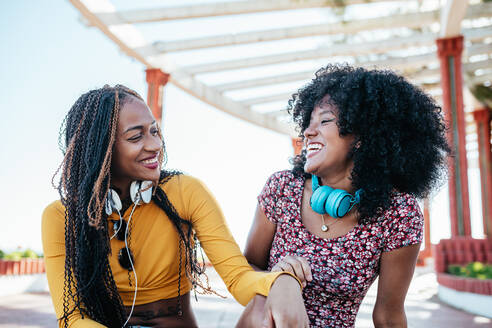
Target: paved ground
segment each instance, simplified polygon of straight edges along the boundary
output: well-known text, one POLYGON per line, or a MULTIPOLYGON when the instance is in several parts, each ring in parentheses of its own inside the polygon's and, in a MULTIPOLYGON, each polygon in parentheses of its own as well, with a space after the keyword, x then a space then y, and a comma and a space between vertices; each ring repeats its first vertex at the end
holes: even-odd
MULTIPOLYGON (((482 317, 469 314, 441 303, 437 298, 437 284, 435 280, 435 275, 429 268, 419 268, 410 287, 406 302, 406 310, 409 328, 477 328, 492 327, 492 320, 482 317)), ((0 328, 56 327, 56 322, 50 297, 47 293, 26 293, 16 295, 0 297, 0 328)), ((235 302, 213 270, 207 270, 216 291, 228 295, 227 299, 223 300, 215 296, 198 296, 199 301, 193 305, 201 328, 229 328, 234 326, 242 310, 242 306, 235 302)), ((370 290, 362 305, 357 318, 356 327, 361 328, 368 328, 372 326, 371 314, 376 295, 376 284, 370 290)))

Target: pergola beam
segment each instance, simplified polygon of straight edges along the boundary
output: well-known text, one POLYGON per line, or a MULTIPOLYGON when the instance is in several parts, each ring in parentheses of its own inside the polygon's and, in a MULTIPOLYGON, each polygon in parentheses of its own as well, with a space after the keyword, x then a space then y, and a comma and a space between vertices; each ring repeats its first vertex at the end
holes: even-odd
POLYGON ((393 28, 404 27, 414 28, 433 23, 437 21, 439 16, 439 10, 428 12, 389 16, 370 19, 333 23, 318 24, 288 28, 274 29, 256 32, 247 32, 235 34, 228 34, 204 38, 166 42, 155 42, 155 48, 158 53, 151 53, 145 48, 137 50, 149 55, 179 51, 189 50, 212 47, 227 46, 296 38, 340 34, 353 34, 362 31, 378 29, 384 28, 390 26, 393 28))
POLYGON ((440 29, 440 37, 444 38, 457 36, 461 34, 461 22, 465 16, 466 10, 468 6, 468 0, 448 0, 442 9, 440 29))
POLYGON ((239 102, 245 106, 251 106, 266 103, 277 101, 285 100, 285 103, 290 98, 293 92, 289 93, 285 93, 270 95, 254 98, 252 98, 245 100, 239 102))
MULTIPOLYGON (((260 97, 247 99, 240 102, 245 106, 249 106, 281 100, 288 100, 295 91, 294 90, 290 93, 285 93, 268 95, 260 97)), ((463 64, 465 72, 472 73, 478 69, 488 68, 492 67, 492 59, 470 63, 463 64)), ((424 69, 409 76, 409 78, 413 80, 420 77, 425 76, 425 77, 434 76, 439 80, 439 69, 424 69)), ((440 91, 440 80, 435 82, 425 83, 415 83, 430 93, 433 94, 440 91)), ((469 83, 482 83, 486 81, 492 81, 492 73, 488 73, 483 75, 475 76, 469 78, 469 83)), ((310 73, 310 75, 305 78, 314 78, 314 74, 311 70, 310 72, 301 72, 306 74, 310 73)), ((374 61, 370 63, 367 63, 363 66, 377 66, 374 61)), ((427 56, 423 57, 414 60, 426 61, 427 56)), ((256 80, 250 80, 251 85, 256 80)), ((273 115, 270 112, 269 115, 273 115)))
POLYGON ((465 77, 466 84, 471 87, 475 86, 478 84, 482 84, 486 82, 492 83, 492 73, 488 73, 482 75, 474 76, 467 78, 465 77))
MULTIPOLYGON (((437 35, 433 33, 428 33, 415 36, 388 39, 362 43, 346 44, 338 44, 318 49, 313 49, 302 51, 287 52, 279 54, 222 61, 185 67, 186 71, 192 74, 199 74, 257 66, 316 59, 337 56, 354 56, 358 55, 383 53, 387 51, 397 50, 411 47, 424 46, 433 46, 437 35)), ((464 33, 468 40, 480 40, 492 34, 492 27, 488 26, 484 28, 468 29, 464 33)))
POLYGON ((102 0, 90 3, 92 4, 90 10, 83 0, 69 0, 72 4, 83 16, 91 26, 95 26, 100 30, 111 40, 125 53, 129 56, 135 58, 143 64, 149 67, 150 65, 146 58, 133 49, 137 39, 139 43, 143 42, 143 38, 135 28, 131 26, 123 26, 123 28, 111 29, 94 14, 92 10, 97 9, 99 6, 106 9, 110 8, 115 9, 108 0, 102 0), (121 35, 127 35, 127 37, 131 35, 134 40, 132 41, 128 40, 124 41, 121 37, 121 35), (97 6, 96 9, 92 7, 97 6))
MULTIPOLYGON (((357 20, 344 22, 320 24, 288 28, 274 29, 256 32, 248 32, 233 34, 227 34, 209 37, 165 42, 156 42, 151 46, 147 46, 136 50, 145 55, 153 55, 172 52, 224 46, 229 46, 252 43, 307 37, 338 34, 353 34, 358 32, 391 27, 392 28, 404 27, 413 28, 424 26, 438 21, 440 12, 439 10, 425 12, 387 16, 363 20, 357 20)), ((492 4, 478 4, 470 7, 466 17, 470 18, 476 18, 492 15, 492 4)))
POLYGON ((249 109, 248 107, 229 98, 224 96, 219 92, 195 79, 183 72, 177 71, 171 75, 171 82, 183 90, 191 94, 201 100, 227 113, 240 119, 268 129, 284 134, 295 137, 295 131, 288 124, 280 122, 276 118, 259 113, 249 109))
MULTIPOLYGON (((215 85, 214 88, 221 92, 225 92, 242 89, 272 85, 290 82, 301 81, 314 78, 314 74, 313 70, 310 70, 293 73, 277 75, 254 79, 250 79, 215 85)), ((440 78, 440 68, 435 68, 431 69, 427 68, 423 68, 413 73, 406 74, 410 80, 415 80, 432 77, 440 78)), ((492 67, 492 59, 480 61, 468 63, 463 64, 465 72, 470 72, 488 67, 492 67)), ((491 36, 492 34, 492 28, 487 28, 491 30, 491 36)))
MULTIPOLYGON (((221 2, 172 7, 167 7, 148 9, 129 10, 109 13, 107 12, 99 12, 95 13, 98 18, 108 26, 123 23, 128 24, 175 20, 232 15, 266 12, 288 10, 325 7, 334 7, 368 3, 367 0, 345 0, 342 2, 334 0, 271 0, 267 1, 259 0, 254 1, 221 2)), ((378 1, 398 1, 396 0, 375 0, 378 1)))
POLYGON ((300 72, 278 75, 261 78, 244 80, 228 83, 213 86, 215 89, 221 92, 223 92, 241 89, 263 86, 304 80, 313 77, 313 70, 300 72))

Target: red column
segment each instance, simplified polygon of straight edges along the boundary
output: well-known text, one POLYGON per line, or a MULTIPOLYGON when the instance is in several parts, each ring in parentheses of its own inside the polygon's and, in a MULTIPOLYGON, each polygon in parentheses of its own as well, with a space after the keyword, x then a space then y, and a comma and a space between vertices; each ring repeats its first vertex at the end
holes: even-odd
POLYGON ((443 104, 445 117, 449 127, 448 134, 448 139, 452 149, 453 155, 450 159, 449 165, 450 169, 449 190, 451 225, 451 230, 452 236, 471 236, 471 231, 469 201, 467 170, 467 164, 465 142, 465 120, 463 106, 463 85, 461 56, 463 48, 463 36, 445 38, 436 40, 441 70, 441 84, 443 91, 443 104))
POLYGON ((297 137, 298 138, 291 138, 292 140, 292 144, 294 151, 294 155, 300 155, 303 147, 303 142, 301 138, 297 137))
POLYGON ((477 126, 478 147, 479 153, 479 162, 481 186, 483 220, 484 228, 484 233, 488 239, 492 239, 492 166, 491 143, 490 144, 491 136, 491 128, 490 130, 491 114, 489 108, 484 108, 479 110, 475 110, 473 113, 477 126))
POLYGON ((148 84, 148 90, 147 101, 148 105, 157 121, 161 122, 162 116, 162 98, 163 88, 167 83, 169 79, 169 74, 163 72, 157 68, 146 69, 146 80, 148 84))

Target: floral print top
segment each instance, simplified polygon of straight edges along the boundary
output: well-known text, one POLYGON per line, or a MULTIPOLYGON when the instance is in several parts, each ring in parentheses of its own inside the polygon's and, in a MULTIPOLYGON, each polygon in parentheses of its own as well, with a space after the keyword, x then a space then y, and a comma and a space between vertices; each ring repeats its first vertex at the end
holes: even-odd
POLYGON ((321 238, 309 232, 301 221, 301 204, 305 178, 293 176, 292 171, 282 171, 274 174, 268 179, 258 199, 259 203, 267 218, 276 224, 276 232, 271 247, 268 266, 270 270, 282 257, 289 255, 305 257, 310 264, 314 279, 303 290, 303 295, 311 327, 354 327, 355 319, 360 305, 368 289, 379 273, 379 262, 382 252, 388 252, 405 246, 421 243, 423 234, 423 217, 417 202, 413 196, 405 193, 393 192, 391 206, 378 217, 374 223, 358 224, 345 235, 330 239, 321 238))

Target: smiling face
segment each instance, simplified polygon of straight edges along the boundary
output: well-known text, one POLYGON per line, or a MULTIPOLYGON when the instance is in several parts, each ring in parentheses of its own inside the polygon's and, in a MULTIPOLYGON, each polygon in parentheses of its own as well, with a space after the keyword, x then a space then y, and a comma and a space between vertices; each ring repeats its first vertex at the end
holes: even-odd
POLYGON ((111 171, 112 184, 118 188, 123 194, 127 193, 131 182, 137 180, 146 180, 155 181, 159 179, 160 172, 159 155, 162 150, 162 142, 157 123, 150 110, 144 102, 132 96, 127 97, 119 113, 119 118, 112 158, 111 171))
POLYGON ((354 136, 340 136, 337 124, 337 109, 329 101, 328 96, 325 96, 314 108, 312 112, 309 125, 304 132, 304 141, 307 152, 306 156, 306 160, 304 168, 305 172, 317 175, 327 182, 332 181, 336 184, 339 180, 349 178, 353 166, 353 162, 348 155, 352 147, 354 140, 354 136))

